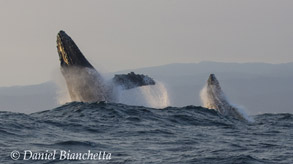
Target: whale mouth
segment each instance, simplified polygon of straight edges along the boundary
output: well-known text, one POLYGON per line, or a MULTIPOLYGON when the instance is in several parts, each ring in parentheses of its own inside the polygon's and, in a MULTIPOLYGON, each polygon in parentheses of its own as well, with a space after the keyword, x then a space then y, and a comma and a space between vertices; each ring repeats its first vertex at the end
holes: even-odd
POLYGON ((61 30, 58 34, 57 37, 57 49, 59 56, 61 67, 77 66, 82 67, 86 67, 93 68, 93 67, 87 60, 79 49, 75 43, 65 32, 61 30))

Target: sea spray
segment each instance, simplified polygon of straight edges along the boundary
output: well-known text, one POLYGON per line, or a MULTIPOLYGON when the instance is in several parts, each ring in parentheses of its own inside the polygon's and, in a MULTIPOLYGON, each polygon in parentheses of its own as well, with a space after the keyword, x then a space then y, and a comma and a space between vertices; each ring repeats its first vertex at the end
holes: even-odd
POLYGON ((111 94, 107 89, 103 78, 96 70, 92 68, 82 67, 62 67, 61 69, 62 73, 65 78, 68 90, 69 93, 72 101, 90 102, 103 101, 109 101, 108 97, 112 97, 111 96, 107 94, 111 94))
POLYGON ((61 68, 62 75, 66 78, 64 78, 59 75, 55 82, 57 84, 58 88, 57 94, 58 96, 58 103, 61 104, 74 101, 83 102, 92 102, 103 101, 108 100, 113 98, 112 94, 112 90, 110 89, 110 85, 106 84, 104 79, 103 76, 98 73, 95 69, 89 68, 69 67, 71 68, 61 68))
POLYGON ((57 70, 53 72, 52 75, 53 82, 55 83, 57 89, 56 90, 56 103, 60 105, 71 102, 71 99, 67 89, 66 83, 64 78, 61 73, 59 69, 58 70, 56 69, 57 70))
POLYGON ((119 103, 122 103, 130 105, 140 105, 148 107, 161 108, 163 108, 169 106, 170 104, 168 92, 166 88, 162 82, 160 82, 156 81, 156 85, 152 85, 146 86, 141 87, 128 90, 124 90, 120 89, 119 92, 119 103))
MULTIPOLYGON (((152 85, 139 87, 127 90, 115 85, 111 80, 102 80, 107 82, 103 82, 88 83, 88 87, 92 89, 91 92, 95 91, 97 95, 100 90, 95 90, 96 86, 103 87, 102 92, 106 96, 105 98, 110 102, 117 102, 126 104, 131 105, 137 105, 158 108, 163 108, 169 106, 170 104, 168 92, 166 88, 162 82, 157 82, 156 80, 156 85, 152 85)), ((85 89, 84 91, 82 87, 76 87, 70 91, 68 87, 72 87, 72 85, 79 86, 83 86, 87 84, 88 75, 94 76, 105 79, 102 74, 95 75, 95 71, 93 71, 89 68, 86 68, 86 70, 83 68, 86 73, 82 73, 79 69, 77 74, 75 69, 62 73, 67 79, 67 84, 63 76, 59 75, 55 82, 59 88, 57 92, 58 98, 58 103, 63 104, 74 101, 83 102, 90 102, 77 96, 75 98, 69 95, 80 95, 76 93, 83 93, 83 95, 87 94, 85 89), (70 79, 69 84, 68 86, 68 80, 70 79), (71 94, 68 93, 71 92, 71 94)))

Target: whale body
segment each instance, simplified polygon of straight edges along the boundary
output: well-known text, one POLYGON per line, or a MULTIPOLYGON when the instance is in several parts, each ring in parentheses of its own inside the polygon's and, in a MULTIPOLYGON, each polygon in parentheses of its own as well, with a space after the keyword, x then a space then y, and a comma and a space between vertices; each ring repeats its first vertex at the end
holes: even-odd
POLYGON ((241 120, 246 120, 244 117, 235 106, 230 104, 220 86, 219 82, 214 74, 210 74, 210 75, 204 88, 202 89, 201 94, 201 99, 204 107, 210 109, 214 109, 216 110, 223 115, 228 116, 241 120))
POLYGON ((113 102, 117 102, 116 91, 117 93, 117 88, 127 89, 131 89, 137 87, 149 85, 156 85, 155 81, 151 78, 145 75, 140 75, 133 72, 126 74, 115 75, 115 77, 109 81, 106 81, 101 75, 89 62, 82 53, 75 43, 64 31, 60 31, 57 36, 57 51, 58 51, 61 68, 61 72, 65 79, 68 91, 72 101, 91 102, 104 101, 113 102))

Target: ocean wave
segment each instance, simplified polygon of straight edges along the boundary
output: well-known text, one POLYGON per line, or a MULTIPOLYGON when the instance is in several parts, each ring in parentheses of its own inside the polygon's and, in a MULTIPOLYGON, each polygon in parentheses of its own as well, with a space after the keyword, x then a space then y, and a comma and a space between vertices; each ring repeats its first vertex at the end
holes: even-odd
MULTIPOLYGON (((1 159, 0 163, 14 163, 7 154, 14 150, 24 150, 31 149, 35 151, 57 150, 69 150, 77 152, 82 152, 90 150, 95 152, 104 151, 111 152, 113 157, 111 162, 116 163, 225 163, 291 163, 293 159, 290 154, 293 145, 292 132, 292 114, 262 114, 254 116, 255 122, 252 123, 240 121, 233 118, 221 116, 217 111, 195 106, 175 107, 169 107, 157 109, 140 106, 131 106, 123 104, 102 102, 98 103, 90 103, 72 102, 51 110, 27 114, 7 112, 0 112, 0 133, 1 137, 0 144, 2 148, 0 153, 1 159)), ((92 161, 80 161, 77 163, 96 163, 92 161)), ((37 161, 27 161, 27 163, 33 162, 38 163, 37 161)), ((47 161, 43 163, 49 163, 53 161, 47 161)))

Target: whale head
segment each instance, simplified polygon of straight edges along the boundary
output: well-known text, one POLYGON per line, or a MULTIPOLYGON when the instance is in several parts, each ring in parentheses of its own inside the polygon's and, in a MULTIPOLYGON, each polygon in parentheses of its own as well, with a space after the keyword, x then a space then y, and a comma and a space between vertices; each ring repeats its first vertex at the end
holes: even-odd
POLYGON ((210 75, 207 82, 209 84, 207 85, 212 85, 219 86, 219 83, 215 75, 214 74, 210 74, 210 75))
POLYGON ((73 66, 78 67, 86 67, 93 68, 93 67, 87 60, 79 49, 75 43, 65 32, 61 30, 57 35, 57 48, 59 56, 61 67, 69 67, 73 66))
POLYGON ((141 74, 136 74, 132 72, 128 74, 122 74, 116 75, 108 84, 104 79, 100 73, 92 66, 79 49, 73 40, 65 32, 61 30, 57 35, 57 49, 60 61, 61 67, 61 73, 62 73, 67 85, 68 91, 72 101, 92 102, 101 101, 117 102, 117 94, 118 88, 126 89, 130 89, 143 86, 150 85, 155 85, 156 83, 153 79, 145 75, 141 74))

